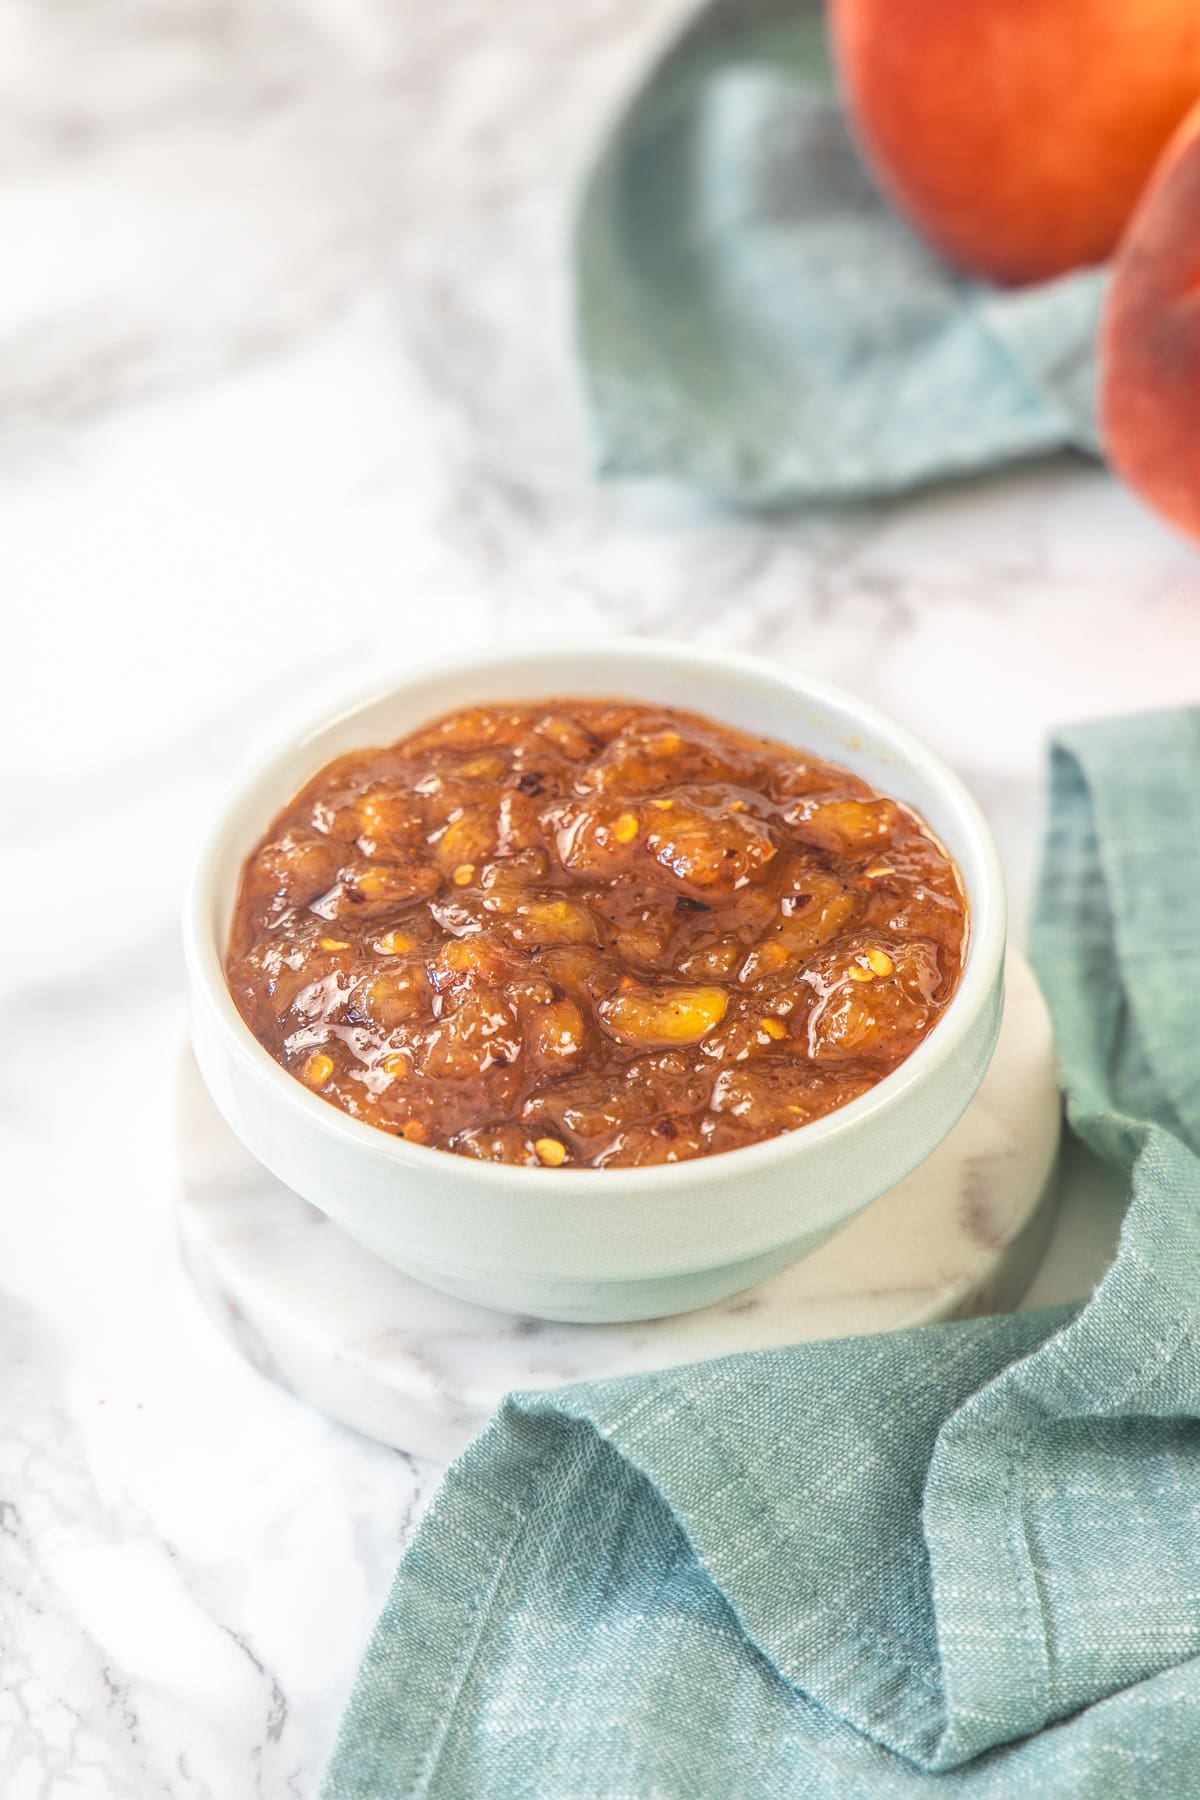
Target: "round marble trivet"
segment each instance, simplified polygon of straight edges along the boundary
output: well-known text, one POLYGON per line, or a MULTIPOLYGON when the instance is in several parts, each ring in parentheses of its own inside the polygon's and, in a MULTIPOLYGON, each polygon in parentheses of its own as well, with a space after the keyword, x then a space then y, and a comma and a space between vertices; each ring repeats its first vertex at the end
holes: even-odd
POLYGON ((257 1368, 321 1410, 376 1439, 439 1460, 457 1453, 511 1388, 552 1388, 572 1381, 656 1369, 736 1351, 901 1327, 1011 1307, 1018 1301, 1039 1263, 1051 1223, 1060 1114, 1048 1013, 1026 962, 1010 949, 1005 1016, 995 1057, 975 1100, 951 1134, 923 1165, 806 1260, 719 1305, 662 1320, 608 1325, 556 1323, 496 1313, 430 1289, 372 1256, 261 1168, 215 1110, 189 1054, 182 1072, 179 1141, 182 1169, 180 1226, 187 1263, 212 1310, 257 1368))

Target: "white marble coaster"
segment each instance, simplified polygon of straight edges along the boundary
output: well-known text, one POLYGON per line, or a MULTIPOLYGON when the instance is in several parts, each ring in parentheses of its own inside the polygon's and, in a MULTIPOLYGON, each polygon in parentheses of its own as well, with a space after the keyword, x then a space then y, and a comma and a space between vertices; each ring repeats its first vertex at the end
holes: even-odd
POLYGON ((187 1262, 213 1311, 256 1367, 326 1413, 385 1443, 440 1460, 457 1453, 511 1388, 548 1388, 579 1380, 661 1368, 734 1351, 888 1329, 1008 1308, 1017 1302, 1037 1268, 1051 1224, 1060 1115, 1047 1010, 1024 958, 1010 949, 1006 1011, 996 1056, 976 1098, 954 1131, 920 1168, 806 1260, 721 1304, 664 1320, 619 1324, 566 1324, 504 1315, 436 1292, 373 1257, 259 1166, 216 1112, 189 1054, 183 1066, 179 1130, 182 1171, 180 1225, 187 1262))

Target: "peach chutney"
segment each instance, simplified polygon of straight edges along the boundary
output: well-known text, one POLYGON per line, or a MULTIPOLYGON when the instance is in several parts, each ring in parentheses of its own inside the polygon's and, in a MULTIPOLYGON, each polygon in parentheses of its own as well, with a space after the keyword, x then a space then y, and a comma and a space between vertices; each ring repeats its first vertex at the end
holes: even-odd
POLYGON ((413 1143, 488 1161, 535 1167, 608 1168, 677 1162, 743 1147, 798 1128, 861 1096, 904 1061, 936 1024, 958 983, 968 934, 965 898, 954 863, 919 816, 848 772, 797 749, 685 712, 627 701, 565 700, 469 707, 385 747, 345 754, 321 769, 275 819, 243 868, 226 963, 231 994, 254 1037, 298 1080, 352 1117, 413 1143))

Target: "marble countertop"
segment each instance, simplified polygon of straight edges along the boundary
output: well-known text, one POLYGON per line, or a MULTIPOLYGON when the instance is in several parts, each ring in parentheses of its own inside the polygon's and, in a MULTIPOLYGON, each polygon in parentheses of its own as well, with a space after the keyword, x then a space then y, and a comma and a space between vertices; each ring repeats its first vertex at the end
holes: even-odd
MULTIPOLYGON (((1096 468, 1063 461, 877 508, 763 521, 715 515, 656 487, 597 486, 588 475, 567 331, 564 241, 573 186, 606 115, 684 5, 394 0, 117 0, 82 8, 0 4, 0 236, 0 515, 7 658, 0 884, 6 909, 0 1122, 5 1174, 0 1222, 0 1790, 7 1800, 170 1800, 311 1794, 369 1627, 437 1470, 342 1431, 267 1384, 217 1335, 185 1281, 173 1236, 172 1082, 183 1017, 177 910, 198 828, 248 754, 341 689, 456 644, 547 633, 657 632, 755 650, 855 687, 919 730, 970 779, 995 825, 1020 910, 1037 837, 1042 740, 1056 721, 1194 698, 1200 655, 1200 562, 1096 468)), ((1083 1180, 1065 1213, 1040 1295, 1085 1287, 1101 1260, 1114 1202, 1083 1180)))

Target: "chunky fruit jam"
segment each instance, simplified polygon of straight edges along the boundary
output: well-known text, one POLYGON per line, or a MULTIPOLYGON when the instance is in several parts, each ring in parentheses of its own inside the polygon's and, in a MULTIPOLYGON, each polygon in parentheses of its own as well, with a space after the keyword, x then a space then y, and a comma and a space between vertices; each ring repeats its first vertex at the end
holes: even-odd
POLYGON ((729 1150, 796 1129, 863 1094, 907 1057, 936 1023, 958 982, 968 923, 956 867, 919 817, 850 774, 791 746, 739 733, 706 718, 637 703, 561 700, 458 711, 388 747, 344 755, 321 770, 275 820, 243 870, 227 959, 228 983, 247 1025, 278 1062, 336 1107, 408 1142, 511 1165, 603 1167, 670 1163, 729 1150))

